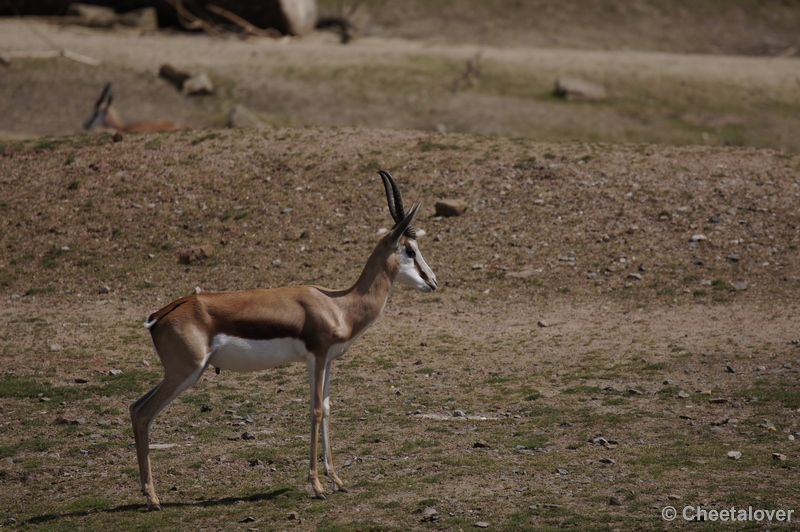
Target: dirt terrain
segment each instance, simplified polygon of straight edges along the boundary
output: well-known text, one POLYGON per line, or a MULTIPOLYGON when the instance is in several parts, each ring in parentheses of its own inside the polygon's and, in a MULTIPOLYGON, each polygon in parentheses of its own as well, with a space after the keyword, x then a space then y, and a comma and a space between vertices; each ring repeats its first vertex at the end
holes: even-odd
MULTIPOLYGON (((796 153, 797 59, 675 54, 651 45, 642 52, 467 44, 455 32, 442 42, 401 40, 398 28, 343 48, 328 33, 290 42, 216 42, 202 36, 105 33, 36 23, 54 43, 103 60, 101 68, 58 60, 15 60, 0 73, 0 357, 0 517, 8 529, 175 530, 678 530, 690 527, 761 530, 781 523, 690 523, 662 519, 665 508, 799 510, 800 324, 798 320, 800 217, 800 157, 796 153), (398 287, 377 323, 334 366, 331 386, 333 458, 350 493, 332 493, 326 501, 310 500, 307 483, 308 393, 305 367, 293 366, 259 374, 207 373, 159 415, 152 429, 153 469, 164 512, 147 513, 141 495, 127 407, 159 381, 162 371, 142 323, 149 313, 197 288, 209 291, 310 284, 342 289, 353 283, 382 230, 391 226, 377 169, 388 169, 400 183, 406 203, 424 201, 417 223, 420 248, 441 286, 429 295, 398 287), (154 118, 190 121, 200 129, 154 134, 75 134, 105 80, 114 80, 121 114, 128 120, 154 118), (154 76, 158 64, 188 57, 193 67, 209 69, 220 88, 215 96, 188 100, 154 76), (564 102, 545 94, 556 76, 565 72, 603 79, 613 98, 604 103, 564 102), (245 103, 269 124, 265 129, 220 130, 230 104, 245 103), (453 84, 480 50, 484 70, 474 86, 453 92, 453 84), (470 208, 458 218, 435 217, 434 203, 442 199, 462 199, 470 208), (185 265, 182 251, 203 246, 211 256, 185 265), (720 80, 726 88, 708 96, 720 80)), ((0 49, 32 49, 41 39, 27 23, 0 21, 0 49)))
POLYGON ((735 148, 552 144, 461 135, 336 128, 305 128, 268 131, 199 131, 127 136, 116 144, 108 134, 4 143, 0 165, 2 183, 3 387, 2 498, 6 514, 35 527, 166 527, 287 529, 466 529, 481 521, 502 529, 533 527, 659 528, 665 505, 796 507, 798 384, 797 310, 798 157, 769 151, 735 148), (428 295, 397 289, 381 319, 335 367, 332 387, 334 454, 352 491, 321 502, 309 501, 303 475, 308 438, 305 368, 292 367, 256 375, 209 374, 162 413, 153 429, 155 475, 166 505, 164 515, 143 515, 126 406, 159 380, 159 366, 141 322, 148 313, 197 287, 209 291, 308 283, 346 288, 389 221, 376 168, 391 169, 409 201, 423 200, 420 246, 441 282, 441 290, 428 295), (471 210, 458 218, 436 218, 432 206, 440 198, 464 198, 471 210), (214 253, 205 262, 181 265, 179 251, 206 244, 214 253), (743 453, 740 461, 727 458, 729 450, 743 453), (251 525, 231 525, 252 516, 251 525))

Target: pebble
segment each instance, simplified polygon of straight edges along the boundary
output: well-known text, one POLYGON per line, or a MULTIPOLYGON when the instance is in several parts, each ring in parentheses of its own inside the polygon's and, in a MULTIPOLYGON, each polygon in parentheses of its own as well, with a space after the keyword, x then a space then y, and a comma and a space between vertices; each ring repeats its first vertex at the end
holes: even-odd
POLYGON ((728 373, 734 374, 738 372, 732 367, 733 366, 727 365, 725 367, 725 371, 728 373))
MULTIPOLYGON (((488 443, 484 440, 478 440, 473 444, 473 448, 488 448, 490 447, 488 443)), ((793 436, 789 435, 791 436, 789 437, 793 439, 793 436)))
POLYGON ((109 371, 109 375, 114 376, 115 376, 119 375, 123 373, 123 371, 119 369, 112 369, 109 371))
POLYGON ((475 270, 479 270, 484 268, 484 265, 479 263, 477 263, 472 265, 472 269, 475 270))
POLYGON ((558 474, 563 476, 568 474, 569 473, 568 470, 567 470, 563 468, 559 468, 556 470, 558 474))
POLYGON ((462 410, 456 409, 458 410, 454 410, 452 414, 453 417, 466 417, 466 415, 464 411, 462 410))
POLYGON ((287 513, 287 520, 299 520, 299 516, 298 512, 294 511, 291 511, 287 513))
POLYGON ((726 454, 729 459, 738 460, 742 457, 742 453, 738 451, 730 451, 726 454))
POLYGON ((738 262, 740 259, 740 255, 738 254, 731 254, 727 256, 727 259, 732 262, 738 262))
POLYGON ((549 326, 548 322, 547 322, 543 320, 539 320, 538 322, 537 320, 537 326, 544 328, 549 326))
POLYGON ((746 282, 738 282, 733 284, 733 291, 743 291, 748 289, 750 285, 746 282))
POLYGON ((4 526, 12 525, 17 523, 17 519, 15 517, 11 516, 2 521, 4 526))
POLYGON ((255 522, 255 518, 251 517, 252 516, 247 516, 240 521, 240 523, 250 523, 255 522))
POLYGON ((478 528, 487 528, 490 526, 488 522, 480 521, 478 522, 476 522, 475 525, 478 528))
POLYGON ((63 348, 63 346, 57 343, 54 343, 50 345, 50 350, 53 352, 61 351, 63 348))
POLYGON ((706 235, 700 234, 695 234, 690 238, 690 242, 695 242, 706 241, 707 239, 706 235))
POLYGON ((682 390, 678 392, 677 396, 680 398, 686 398, 690 397, 690 394, 686 393, 686 392, 682 390))
POLYGON ((681 499, 681 496, 677 494, 669 494, 668 497, 669 500, 673 500, 676 501, 681 499))
POLYGON ((786 461, 787 457, 783 454, 779 453, 772 453, 772 456, 773 460, 778 461, 786 461))
POLYGON ((241 435, 241 439, 246 440, 252 440, 256 439, 256 435, 255 434, 248 431, 246 432, 245 432, 241 435))
POLYGON ((643 276, 641 274, 637 273, 629 273, 627 277, 632 279, 641 281, 643 278, 643 276))
POLYGON ((605 457, 600 459, 600 462, 607 464, 615 464, 615 459, 605 457))
POLYGON ((423 512, 423 521, 428 521, 432 522, 441 519, 439 512, 435 508, 431 507, 426 507, 423 512))

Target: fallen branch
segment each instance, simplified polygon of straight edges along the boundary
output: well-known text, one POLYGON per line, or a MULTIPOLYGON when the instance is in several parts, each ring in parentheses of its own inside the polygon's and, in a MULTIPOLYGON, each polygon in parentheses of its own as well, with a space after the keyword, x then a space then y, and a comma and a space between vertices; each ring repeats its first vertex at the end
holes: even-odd
POLYGON ((60 50, 26 51, 14 51, 4 53, 0 59, 1 63, 10 64, 11 60, 15 58, 49 58, 64 57, 71 60, 92 66, 98 66, 102 63, 100 60, 65 49, 60 50))
POLYGON ((282 37, 282 34, 276 30, 272 29, 263 29, 256 26, 235 14, 227 10, 213 4, 207 4, 205 7, 208 11, 222 17, 243 29, 247 33, 255 36, 273 38, 277 39, 282 37))

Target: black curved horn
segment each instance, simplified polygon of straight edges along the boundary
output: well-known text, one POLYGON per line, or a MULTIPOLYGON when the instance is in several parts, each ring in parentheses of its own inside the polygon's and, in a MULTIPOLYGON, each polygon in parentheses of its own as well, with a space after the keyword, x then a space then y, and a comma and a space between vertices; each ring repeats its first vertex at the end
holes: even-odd
MULTIPOLYGON (((392 176, 387 171, 379 170, 378 172, 382 179, 387 197, 387 201, 390 213, 395 223, 395 227, 403 221, 406 217, 406 213, 403 206, 401 193, 398 186, 392 176)), ((408 238, 415 239, 416 235, 414 228, 409 226, 405 229, 404 233, 408 238)))
POLYGON ((105 99, 106 97, 109 93, 111 85, 111 82, 107 82, 102 92, 95 105, 95 107, 99 107, 105 99))
POLYGON ((405 218, 405 212, 402 201, 402 196, 398 186, 393 178, 388 172, 381 170, 377 171, 381 175, 386 193, 389 206, 390 213, 397 224, 405 218))

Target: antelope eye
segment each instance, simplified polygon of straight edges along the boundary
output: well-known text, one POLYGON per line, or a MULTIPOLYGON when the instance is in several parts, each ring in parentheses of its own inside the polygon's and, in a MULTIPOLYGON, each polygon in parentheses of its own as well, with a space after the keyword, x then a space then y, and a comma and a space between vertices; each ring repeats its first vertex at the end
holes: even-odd
POLYGON ((416 257, 416 253, 413 249, 407 248, 406 251, 408 257, 412 259, 413 259, 416 257))

